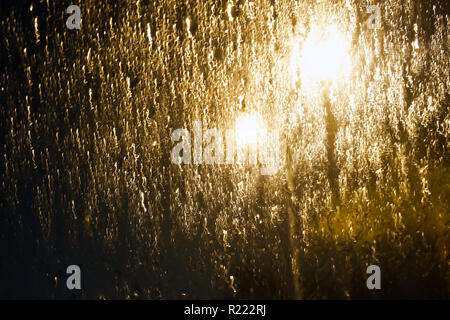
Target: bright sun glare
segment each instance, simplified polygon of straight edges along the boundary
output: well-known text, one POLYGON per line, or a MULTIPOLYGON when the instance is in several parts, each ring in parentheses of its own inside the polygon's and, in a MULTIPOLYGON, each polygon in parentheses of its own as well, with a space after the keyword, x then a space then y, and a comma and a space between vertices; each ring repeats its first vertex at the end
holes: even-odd
POLYGON ((260 123, 260 119, 256 113, 249 114, 244 114, 239 117, 236 121, 235 132, 237 145, 240 149, 249 145, 257 143, 261 128, 260 123))
POLYGON ((313 27, 304 42, 301 48, 299 43, 294 43, 291 56, 291 63, 290 68, 294 84, 297 80, 299 71, 303 85, 323 80, 334 81, 347 77, 349 75, 351 67, 349 51, 349 39, 334 26, 328 26, 326 29, 313 27))

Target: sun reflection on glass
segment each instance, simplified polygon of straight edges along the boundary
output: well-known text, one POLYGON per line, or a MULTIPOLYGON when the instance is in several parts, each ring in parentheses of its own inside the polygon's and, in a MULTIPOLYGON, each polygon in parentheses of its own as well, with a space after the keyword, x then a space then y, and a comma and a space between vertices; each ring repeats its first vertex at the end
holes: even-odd
POLYGON ((261 133, 261 120, 257 113, 251 113, 249 114, 244 114, 239 117, 236 121, 235 131, 237 147, 239 148, 243 148, 250 145, 258 143, 258 137, 261 133))
POLYGON ((331 25, 326 28, 312 27, 310 32, 300 48, 300 40, 293 44, 290 66, 291 78, 295 84, 300 76, 302 85, 308 85, 320 81, 331 81, 335 82, 339 79, 344 79, 349 75, 351 68, 351 64, 349 52, 349 39, 344 33, 340 32, 336 26, 331 25))

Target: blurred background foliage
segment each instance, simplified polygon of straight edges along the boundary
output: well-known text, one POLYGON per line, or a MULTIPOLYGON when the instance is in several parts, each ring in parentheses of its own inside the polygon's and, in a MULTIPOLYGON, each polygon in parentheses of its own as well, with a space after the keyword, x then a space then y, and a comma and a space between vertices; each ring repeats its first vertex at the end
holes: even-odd
POLYGON ((0 298, 176 299, 191 298, 295 298, 291 243, 295 242, 300 296, 307 299, 414 298, 448 298, 450 290, 449 231, 450 187, 449 156, 449 27, 446 1, 395 0, 374 2, 344 1, 242 0, 168 1, 1 1, 0 131, 0 298), (256 166, 208 165, 173 165, 170 160, 172 130, 185 127, 192 131, 192 121, 202 120, 205 127, 231 128, 237 113, 257 109, 269 125, 282 130, 292 155, 289 164, 273 176, 262 176, 256 166), (352 37, 353 72, 348 84, 333 89, 330 98, 334 122, 329 124, 319 95, 305 93, 299 83, 291 85, 288 67, 292 41, 305 38, 312 23, 341 24, 352 37), (82 290, 74 293, 66 289, 66 267, 77 263, 82 269, 82 290), (371 263, 381 266, 382 290, 368 291, 366 269, 371 263), (378 30, 367 29, 366 5, 375 4, 381 7, 382 25, 378 30), (82 16, 81 30, 67 30, 67 6, 78 3, 82 16), (294 230, 290 230, 287 215, 290 206, 294 213, 294 230), (292 172, 293 191, 288 188, 287 171, 292 172))

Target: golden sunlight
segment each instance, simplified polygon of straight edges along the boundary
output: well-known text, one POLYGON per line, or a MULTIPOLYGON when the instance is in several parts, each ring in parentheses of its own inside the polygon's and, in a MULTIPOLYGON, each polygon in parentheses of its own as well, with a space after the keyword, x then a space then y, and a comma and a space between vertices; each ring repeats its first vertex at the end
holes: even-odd
POLYGON ((258 135, 261 134, 261 120, 259 116, 255 113, 248 114, 244 114, 239 117, 236 121, 235 129, 236 141, 238 148, 243 148, 252 144, 256 144, 258 141, 258 135))
POLYGON ((351 68, 351 64, 349 52, 350 40, 346 35, 340 32, 336 26, 331 25, 326 28, 313 27, 301 47, 299 43, 294 44, 291 54, 291 59, 290 68, 292 79, 295 83, 298 79, 298 71, 300 74, 302 85, 307 85, 319 81, 335 81, 345 78, 349 75, 351 68))

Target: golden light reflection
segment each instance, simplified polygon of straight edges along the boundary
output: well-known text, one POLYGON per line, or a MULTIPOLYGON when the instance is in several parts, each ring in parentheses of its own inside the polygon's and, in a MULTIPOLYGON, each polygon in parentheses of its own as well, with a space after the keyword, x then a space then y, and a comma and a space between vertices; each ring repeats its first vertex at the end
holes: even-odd
POLYGON ((303 86, 307 86, 315 82, 322 81, 335 81, 347 78, 351 71, 350 46, 350 38, 338 30, 337 26, 331 25, 325 28, 313 27, 305 40, 301 44, 298 40, 292 47, 290 69, 292 80, 296 83, 300 73, 300 78, 303 86))
POLYGON ((236 120, 235 131, 237 147, 240 148, 244 148, 252 144, 257 144, 258 140, 258 137, 261 133, 262 127, 261 123, 261 119, 257 113, 252 113, 248 114, 243 114, 236 120))

